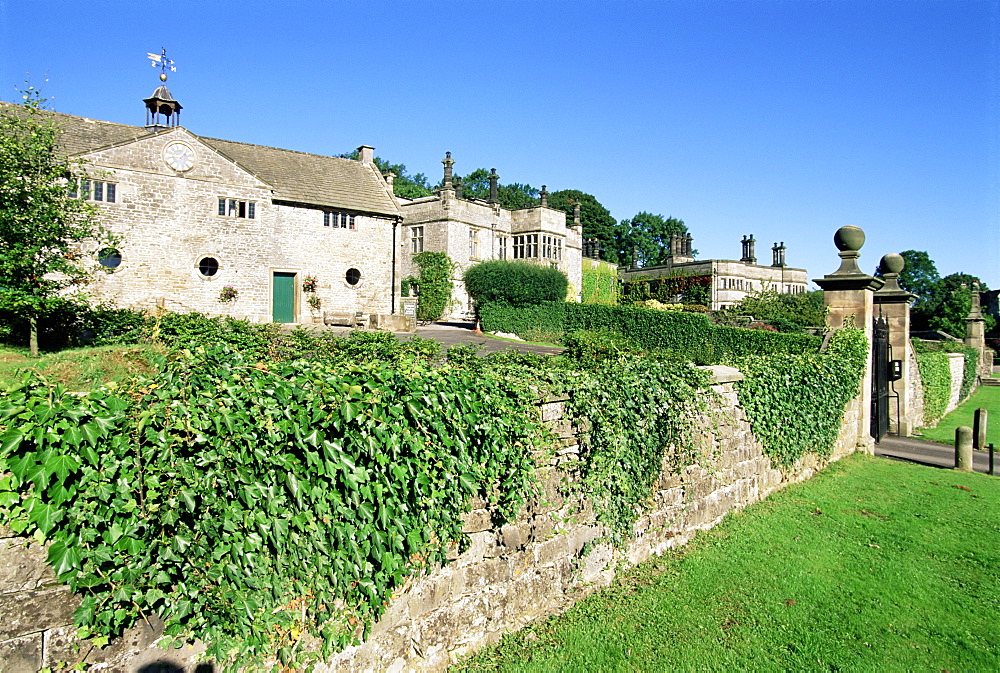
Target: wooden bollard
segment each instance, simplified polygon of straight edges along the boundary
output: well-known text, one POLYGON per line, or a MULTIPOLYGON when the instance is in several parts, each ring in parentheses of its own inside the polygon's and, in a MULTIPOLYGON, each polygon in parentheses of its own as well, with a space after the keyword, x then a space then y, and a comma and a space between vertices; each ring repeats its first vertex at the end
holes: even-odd
POLYGON ((988 411, 983 408, 975 409, 974 415, 973 436, 973 448, 981 450, 985 449, 988 424, 988 411))
POLYGON ((966 471, 972 472, 973 468, 972 429, 967 426, 959 426, 955 432, 955 470, 966 471))

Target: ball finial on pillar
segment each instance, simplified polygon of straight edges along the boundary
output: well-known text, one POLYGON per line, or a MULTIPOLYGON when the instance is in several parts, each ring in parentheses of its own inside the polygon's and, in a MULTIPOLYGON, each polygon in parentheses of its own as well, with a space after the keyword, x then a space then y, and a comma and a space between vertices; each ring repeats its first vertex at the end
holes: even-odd
POLYGON ((883 275, 888 274, 899 274, 905 266, 905 260, 899 253, 887 253, 881 260, 879 266, 883 275))
POLYGON ((864 245, 865 239, 864 231, 859 227, 852 225, 846 225, 837 230, 834 237, 834 242, 839 251, 848 251, 857 252, 864 245))

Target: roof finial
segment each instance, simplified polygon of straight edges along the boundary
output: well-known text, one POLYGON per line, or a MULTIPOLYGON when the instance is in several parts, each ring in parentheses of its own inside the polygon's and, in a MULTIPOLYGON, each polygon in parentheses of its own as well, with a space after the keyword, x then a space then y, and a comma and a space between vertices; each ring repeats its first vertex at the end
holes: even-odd
POLYGON ((159 78, 163 83, 167 80, 167 76, 166 72, 168 69, 172 72, 176 72, 175 62, 167 57, 166 56, 165 48, 161 48, 161 54, 159 55, 151 53, 147 53, 147 57, 151 59, 152 63, 151 62, 152 67, 160 67, 161 71, 159 78))

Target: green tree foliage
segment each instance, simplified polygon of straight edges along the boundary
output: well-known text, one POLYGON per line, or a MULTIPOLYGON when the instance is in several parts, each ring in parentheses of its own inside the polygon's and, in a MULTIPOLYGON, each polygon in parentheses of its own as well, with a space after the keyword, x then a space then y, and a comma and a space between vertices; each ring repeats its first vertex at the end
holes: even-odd
MULTIPOLYGON (((404 164, 394 164, 387 160, 376 156, 374 162, 377 168, 385 175, 391 171, 395 176, 393 186, 393 191, 396 196, 412 199, 432 195, 433 191, 426 175, 422 173, 411 175, 404 164)), ((355 160, 359 158, 358 150, 353 151, 341 154, 340 157, 355 160)))
POLYGON ((607 208, 602 205, 593 195, 576 190, 561 190, 551 193, 548 200, 550 207, 562 210, 567 213, 567 222, 572 223, 574 204, 579 203, 581 207, 581 216, 582 234, 585 239, 596 239, 601 242, 601 259, 620 265, 628 264, 631 258, 631 251, 625 237, 628 229, 620 226, 607 208))
POLYGON ((649 213, 644 211, 639 213, 629 220, 624 220, 619 224, 627 230, 625 241, 629 250, 634 250, 637 255, 638 266, 654 266, 666 263, 670 255, 670 236, 676 234, 687 233, 687 228, 683 221, 672 217, 665 218, 661 215, 649 213))
POLYGON ((821 327, 825 325, 826 319, 823 290, 794 294, 781 294, 772 290, 752 292, 735 304, 715 313, 716 321, 723 324, 738 324, 744 322, 746 316, 751 316, 754 320, 768 324, 783 332, 792 332, 801 331, 807 327, 821 327))
MULTIPOLYGON (((912 322, 915 330, 924 329, 940 330, 959 338, 964 338, 966 330, 966 320, 971 310, 973 283, 978 282, 981 291, 987 291, 988 287, 975 276, 963 273, 955 273, 942 278, 932 285, 929 293, 916 302, 912 310, 912 322)), ((987 330, 992 329, 996 321, 992 316, 984 315, 987 330)))
POLYGON ((419 284, 419 292, 417 308, 417 319, 423 321, 435 321, 440 319, 451 302, 453 285, 451 278, 455 265, 446 253, 427 251, 414 255, 413 259, 420 269, 419 284))
POLYGON ((62 155, 57 145, 58 130, 43 111, 43 101, 32 87, 24 93, 24 104, 18 109, 0 111, 0 289, 0 307, 26 317, 29 324, 31 354, 38 355, 38 320, 65 307, 67 290, 85 284, 99 267, 95 255, 84 252, 83 245, 89 242, 96 250, 113 245, 112 239, 98 223, 93 208, 80 199, 72 197, 68 185, 84 177, 79 164, 62 155))
MULTIPOLYGON (((927 252, 923 251, 908 250, 900 253, 904 260, 904 267, 899 276, 899 283, 902 288, 921 297, 929 298, 933 294, 935 285, 941 280, 935 264, 930 258, 927 252)), ((881 277, 882 273, 880 268, 875 275, 881 277)))
POLYGON ((466 270, 463 278, 466 289, 477 305, 499 302, 514 307, 521 307, 537 305, 545 302, 560 301, 565 298, 569 280, 564 273, 555 268, 517 261, 492 260, 477 264, 466 270))
MULTIPOLYGON (((540 205, 539 190, 530 185, 518 183, 503 184, 499 182, 497 196, 498 202, 502 207, 513 210, 535 207, 540 205)), ((479 168, 462 178, 463 199, 472 199, 489 200, 489 180, 490 172, 484 168, 479 168)))

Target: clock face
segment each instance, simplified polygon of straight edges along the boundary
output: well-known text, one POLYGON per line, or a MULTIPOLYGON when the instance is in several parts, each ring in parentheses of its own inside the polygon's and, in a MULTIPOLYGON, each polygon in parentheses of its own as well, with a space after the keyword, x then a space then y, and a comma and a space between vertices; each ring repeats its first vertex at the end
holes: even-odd
POLYGON ((164 159, 167 165, 174 170, 179 171, 186 171, 191 169, 195 163, 195 153, 193 149, 186 144, 179 142, 172 142, 165 147, 164 152, 164 159))

